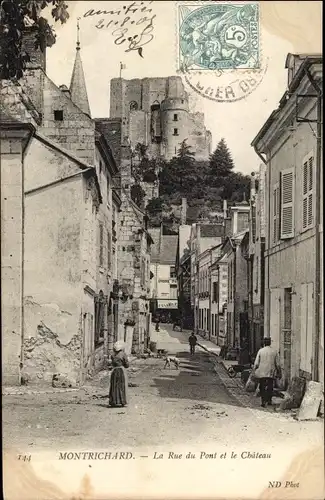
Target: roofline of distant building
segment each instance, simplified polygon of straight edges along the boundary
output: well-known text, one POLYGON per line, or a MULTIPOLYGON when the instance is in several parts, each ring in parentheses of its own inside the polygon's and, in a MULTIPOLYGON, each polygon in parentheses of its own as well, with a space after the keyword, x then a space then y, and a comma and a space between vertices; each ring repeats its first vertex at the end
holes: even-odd
POLYGON ((95 142, 98 147, 107 161, 107 164, 109 168, 111 175, 113 176, 119 173, 119 169, 118 168, 114 157, 111 149, 106 139, 101 131, 96 130, 97 134, 95 132, 95 142))

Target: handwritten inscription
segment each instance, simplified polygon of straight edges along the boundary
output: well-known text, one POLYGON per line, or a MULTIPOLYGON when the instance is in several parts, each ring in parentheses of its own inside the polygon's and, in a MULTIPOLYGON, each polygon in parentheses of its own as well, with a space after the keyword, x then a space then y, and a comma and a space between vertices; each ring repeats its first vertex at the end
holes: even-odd
POLYGON ((114 44, 124 48, 126 53, 137 51, 140 56, 143 57, 143 47, 152 41, 154 37, 154 20, 156 16, 150 6, 154 0, 147 2, 133 2, 118 9, 108 10, 98 10, 90 9, 84 14, 84 18, 96 16, 100 16, 100 19, 96 22, 95 27, 99 30, 109 30, 114 40, 114 44))
POLYGON ((18 460, 25 461, 23 462, 30 461, 31 461, 31 455, 25 455, 19 454, 18 456, 18 460))

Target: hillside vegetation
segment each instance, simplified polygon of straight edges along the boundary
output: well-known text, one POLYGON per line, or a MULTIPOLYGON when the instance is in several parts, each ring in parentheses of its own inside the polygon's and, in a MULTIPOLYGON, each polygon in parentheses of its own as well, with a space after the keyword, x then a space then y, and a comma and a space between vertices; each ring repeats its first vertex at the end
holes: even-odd
MULTIPOLYGON (((146 146, 138 145, 136 151, 138 158, 137 166, 134 170, 134 175, 137 181, 153 182, 159 178, 159 197, 151 200, 146 207, 150 221, 150 225, 155 226, 162 222, 166 224, 180 223, 180 207, 182 198, 187 198, 189 221, 210 218, 212 212, 221 212, 224 199, 233 204, 249 198, 250 177, 234 171, 235 166, 230 152, 224 139, 221 139, 215 151, 210 156, 209 161, 197 161, 191 148, 184 140, 180 145, 177 155, 168 162, 147 158, 146 146)), ((137 189, 141 196, 140 185, 137 189)))

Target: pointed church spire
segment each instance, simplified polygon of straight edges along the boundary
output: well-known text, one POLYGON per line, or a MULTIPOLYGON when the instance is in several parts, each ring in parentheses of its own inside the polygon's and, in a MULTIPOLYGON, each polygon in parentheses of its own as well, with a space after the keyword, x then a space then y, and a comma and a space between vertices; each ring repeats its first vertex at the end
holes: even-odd
POLYGON ((77 34, 76 55, 71 79, 70 88, 71 101, 76 105, 86 114, 90 116, 90 110, 87 92, 84 74, 80 53, 80 45, 79 30, 80 32, 79 19, 78 17, 77 24, 77 34))
POLYGON ((77 21, 77 38, 76 49, 77 51, 80 50, 80 27, 79 22, 80 18, 78 18, 77 21))

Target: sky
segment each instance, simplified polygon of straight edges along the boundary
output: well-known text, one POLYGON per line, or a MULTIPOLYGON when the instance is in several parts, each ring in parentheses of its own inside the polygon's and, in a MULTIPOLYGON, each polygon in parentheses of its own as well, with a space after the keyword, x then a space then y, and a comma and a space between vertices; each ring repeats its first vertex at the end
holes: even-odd
MULTIPOLYGON (((173 1, 153 1, 149 7, 149 2, 115 1, 96 1, 68 1, 70 18, 66 24, 53 23, 57 36, 57 43, 47 51, 47 74, 58 85, 64 84, 69 85, 75 56, 78 16, 80 28, 81 53, 92 117, 109 116, 109 95, 110 79, 119 77, 121 61, 126 67, 121 74, 126 79, 177 75, 177 3, 173 1), (111 34, 116 27, 111 25, 129 16, 128 22, 121 29, 129 28, 126 36, 139 35, 146 24, 140 21, 144 16, 151 17, 155 15, 153 21, 152 40, 143 47, 142 58, 135 49, 126 53, 126 43, 118 44, 114 43, 118 37, 111 34), (83 16, 90 10, 114 11, 114 14, 104 14, 83 16), (125 13, 124 7, 139 11, 127 13, 124 17, 117 12, 125 13), (153 12, 140 12, 143 7, 151 8, 153 12)), ((223 137, 232 153, 236 170, 247 174, 259 168, 260 160, 250 145, 252 140, 271 113, 277 106, 286 89, 287 73, 285 66, 286 57, 289 52, 298 53, 321 52, 321 2, 313 1, 267 1, 260 3, 261 22, 260 27, 260 42, 263 65, 267 60, 267 68, 262 82, 251 94, 239 101, 222 103, 209 100, 190 89, 184 81, 185 89, 189 93, 191 111, 204 111, 206 127, 212 132, 212 150, 223 137)), ((195 5, 195 1, 185 3, 195 5)))

